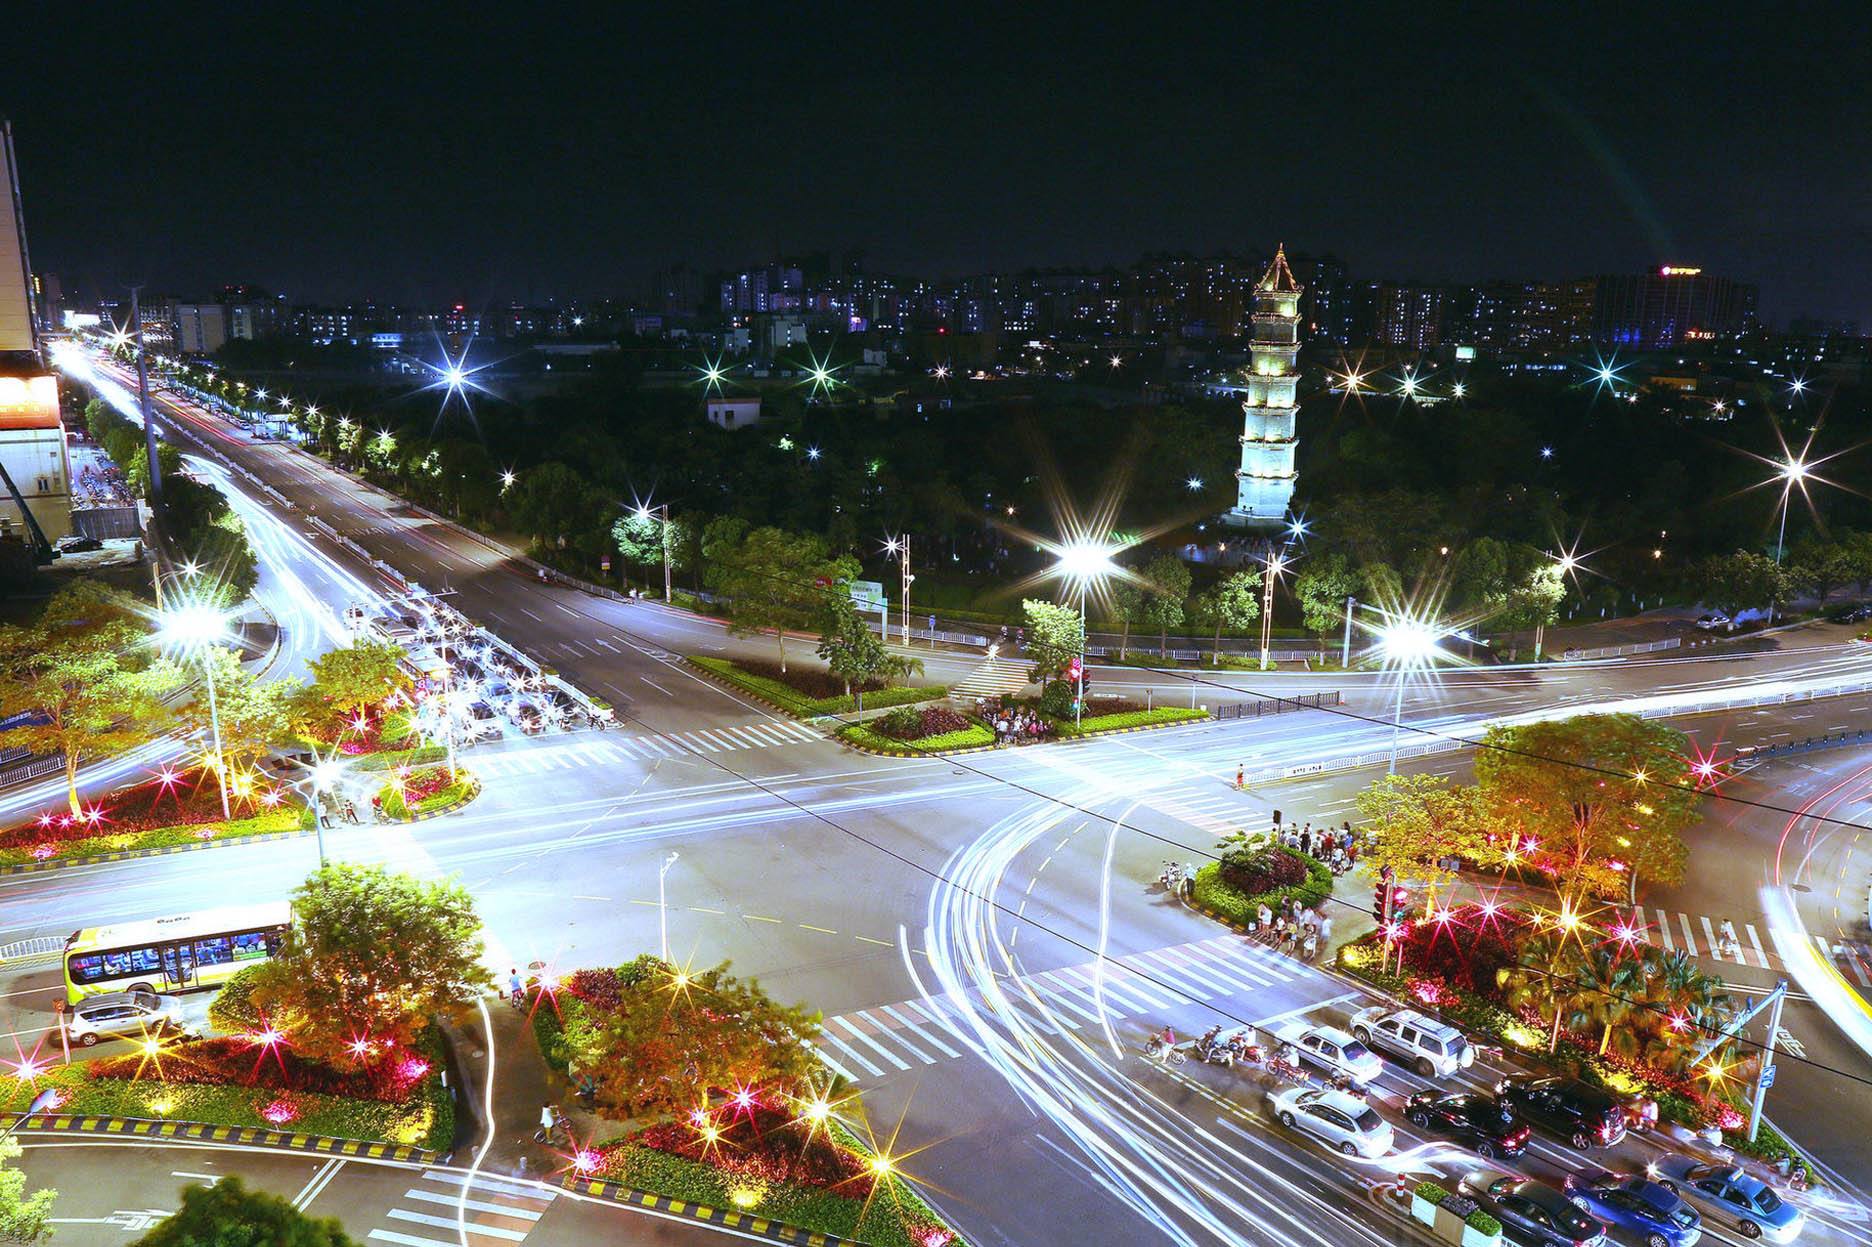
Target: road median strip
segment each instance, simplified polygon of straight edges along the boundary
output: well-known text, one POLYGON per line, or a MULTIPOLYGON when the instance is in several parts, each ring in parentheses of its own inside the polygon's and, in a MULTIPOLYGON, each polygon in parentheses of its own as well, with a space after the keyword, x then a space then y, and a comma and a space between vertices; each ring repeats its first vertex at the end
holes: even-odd
POLYGON ((438 1154, 417 1146, 259 1128, 173 1120, 90 1115, 55 1114, 26 1117, 14 1127, 21 1132, 143 1137, 264 1147, 279 1150, 428 1163, 432 1163, 438 1154))

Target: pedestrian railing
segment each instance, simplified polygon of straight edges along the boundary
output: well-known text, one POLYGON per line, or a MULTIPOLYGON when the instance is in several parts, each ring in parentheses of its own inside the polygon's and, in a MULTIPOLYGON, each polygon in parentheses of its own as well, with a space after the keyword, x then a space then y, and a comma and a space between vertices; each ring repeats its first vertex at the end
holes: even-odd
POLYGON ((1841 732, 1768 746, 1744 746, 1737 750, 1738 761, 1751 762, 1864 743, 1872 739, 1872 730, 1841 732))
POLYGON ((1683 645, 1682 637, 1672 637, 1656 641, 1580 649, 1566 649, 1557 661, 1572 662, 1648 653, 1679 648, 1683 645))
POLYGON ((39 936, 0 945, 0 963, 7 963, 53 959, 63 952, 65 945, 65 936, 39 936))
POLYGON ((1318 708, 1342 704, 1342 694, 1336 690, 1285 698, 1267 698, 1222 704, 1211 708, 1210 712, 1212 719, 1225 720, 1262 717, 1296 710, 1318 708))
MULTIPOLYGON (((1156 658, 1162 661, 1183 661, 1198 662, 1217 652, 1239 659, 1259 659, 1259 649, 1239 650, 1226 647, 1219 651, 1209 648, 1176 648, 1165 650, 1144 646, 1121 647, 1104 645, 1088 645, 1085 650, 1089 656, 1098 657, 1124 656, 1128 661, 1134 654, 1140 660, 1156 658)), ((1301 650, 1270 650, 1269 661, 1273 663, 1310 661, 1320 656, 1317 649, 1301 650)))

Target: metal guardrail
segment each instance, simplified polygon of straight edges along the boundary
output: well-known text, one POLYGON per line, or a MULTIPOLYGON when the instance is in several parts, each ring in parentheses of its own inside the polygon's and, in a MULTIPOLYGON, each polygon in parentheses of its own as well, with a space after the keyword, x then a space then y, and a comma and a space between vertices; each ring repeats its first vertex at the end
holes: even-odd
MULTIPOLYGON (((1123 648, 1125 656, 1137 655, 1143 658, 1157 658, 1164 661, 1200 661, 1206 656, 1217 651, 1211 648, 1199 649, 1175 648, 1164 651, 1145 645, 1136 645, 1123 648)), ((1318 658, 1321 651, 1311 648, 1304 650, 1270 650, 1270 661, 1275 663, 1309 661, 1318 658)), ((1087 645, 1087 655, 1098 657, 1109 657, 1121 653, 1119 646, 1087 645)), ((1225 647, 1219 652, 1231 657, 1247 659, 1258 659, 1260 650, 1238 650, 1225 647)))
POLYGON ((1263 717, 1297 710, 1338 705, 1342 703, 1342 694, 1336 690, 1287 698, 1267 699, 1229 703, 1213 707, 1209 712, 1213 720, 1226 720, 1263 717))
POLYGON ((40 936, 0 945, 0 963, 50 959, 56 959, 64 950, 66 938, 58 936, 40 936))
POLYGON ((1872 740, 1872 729, 1863 729, 1853 732, 1844 732, 1768 746, 1738 748, 1738 762, 1751 762, 1864 743, 1872 740))
POLYGON ((1683 644, 1682 637, 1673 637, 1651 642, 1568 650, 1564 650, 1557 661, 1572 662, 1656 652, 1664 650, 1680 648, 1683 644))

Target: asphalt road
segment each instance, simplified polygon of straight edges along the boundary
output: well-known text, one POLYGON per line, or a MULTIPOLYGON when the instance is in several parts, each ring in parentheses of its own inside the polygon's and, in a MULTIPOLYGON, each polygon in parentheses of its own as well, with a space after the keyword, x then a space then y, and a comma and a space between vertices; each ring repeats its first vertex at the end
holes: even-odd
MULTIPOLYGON (((541 960, 559 968, 623 959, 658 944, 662 917, 677 959, 734 966, 828 1015, 826 1055, 864 1090, 871 1126, 976 1243, 1397 1241, 1369 1206, 1369 1186, 1396 1170, 1448 1173, 1460 1159, 1413 1145, 1386 1166, 1345 1166, 1269 1126, 1251 1089, 1215 1069, 1165 1071, 1134 1056, 1148 1026, 1343 1016, 1356 990, 1328 973, 1253 950, 1151 886, 1162 858, 1197 856, 1224 830, 1264 824, 1272 808, 1336 822, 1369 772, 1233 788, 1237 765, 1261 776, 1390 743, 1392 687, 1370 677, 1342 677, 1349 713, 1314 711, 949 759, 902 761, 857 756, 686 672, 673 654, 754 650, 706 621, 646 604, 612 602, 531 582, 504 551, 420 515, 284 446, 254 444, 210 418, 182 415, 198 435, 269 482, 293 507, 261 494, 254 503, 315 549, 323 543, 308 511, 432 588, 621 708, 623 728, 471 749, 466 761, 489 778, 485 795, 462 815, 410 827, 345 829, 327 838, 332 854, 463 879, 478 897, 496 963, 541 960), (659 908, 656 870, 672 848, 681 853, 659 908)), ((1645 697, 1696 699, 1769 680, 1816 681, 1866 673, 1868 657, 1820 630, 1787 635, 1772 654, 1527 671, 1453 672, 1406 689, 1406 719, 1416 727, 1468 736, 1482 718, 1645 697)), ((255 900, 287 894, 313 862, 310 840, 0 879, 0 940, 199 906, 204 888, 255 900)), ((1218 677, 1197 692, 1220 700, 1321 686, 1318 677, 1284 674, 1218 677)), ((33 1034, 44 985, 4 982, 10 1030, 33 1034)), ((1183 678, 1112 668, 1097 686, 1189 695, 1183 678)), ((1845 1200, 1808 1241, 1872 1242, 1845 1200)), ((931 654, 931 679, 954 680, 980 665, 979 655, 931 654)), ((1727 856, 1697 854, 1698 876, 1719 889, 1736 866, 1727 856)), ((1393 1100, 1413 1082, 1395 1070, 1384 1077, 1393 1100)), ((1574 1162, 1543 1148, 1534 1169, 1574 1162)), ((325 1189, 349 1191, 351 1166, 325 1189)), ((1457 769, 1460 754, 1423 764, 1457 769)), ((1805 1142, 1807 1119, 1787 1123, 1805 1142)))

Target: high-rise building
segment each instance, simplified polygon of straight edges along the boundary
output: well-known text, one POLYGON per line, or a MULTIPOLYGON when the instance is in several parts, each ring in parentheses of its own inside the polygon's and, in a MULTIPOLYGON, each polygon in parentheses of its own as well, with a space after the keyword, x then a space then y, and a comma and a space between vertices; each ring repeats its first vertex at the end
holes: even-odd
POLYGON ((1237 504, 1224 518, 1233 525, 1260 530, 1276 529, 1284 523, 1295 486, 1297 356, 1299 349, 1299 304, 1304 292, 1289 269, 1282 246, 1253 292, 1251 355, 1243 406, 1244 418, 1237 504))
POLYGON ((1385 344, 1422 351, 1434 348, 1443 340, 1442 331, 1445 297, 1444 288, 1436 286, 1386 284, 1379 289, 1377 312, 1377 340, 1385 344))
POLYGON ((175 347, 179 352, 189 355, 209 355, 219 350, 228 341, 228 306, 217 303, 176 303, 173 308, 171 319, 175 347))
POLYGON ((35 287, 31 270, 10 123, 0 119, 0 536, 24 536, 28 528, 42 557, 52 557, 47 543, 71 532, 69 470, 56 376, 48 369, 40 353, 34 305, 35 287))
POLYGON ((1593 284, 1592 339, 1603 347, 1644 351, 1670 349, 1688 342, 1747 333, 1756 326, 1757 288, 1752 285, 1704 273, 1701 268, 1667 265, 1643 274, 1600 276, 1593 284))

